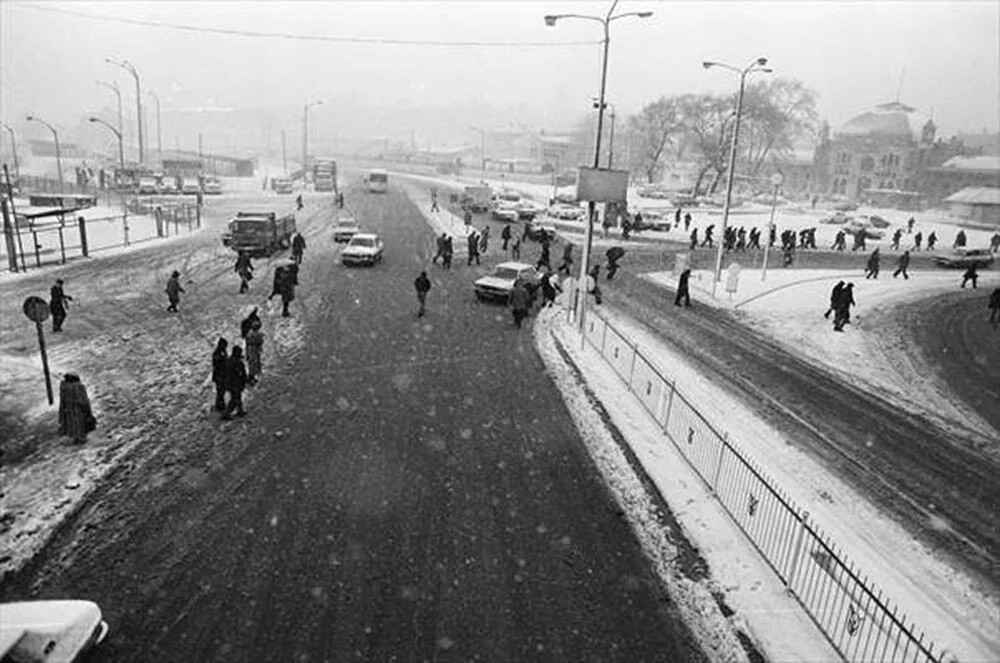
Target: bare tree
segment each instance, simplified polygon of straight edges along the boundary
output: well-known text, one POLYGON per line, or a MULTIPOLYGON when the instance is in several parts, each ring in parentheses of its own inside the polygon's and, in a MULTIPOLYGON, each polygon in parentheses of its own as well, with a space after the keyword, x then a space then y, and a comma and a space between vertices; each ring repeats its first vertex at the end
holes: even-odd
POLYGON ((705 194, 714 192, 722 176, 726 172, 728 148, 735 115, 735 108, 732 98, 709 95, 686 95, 683 99, 683 112, 687 134, 693 150, 698 156, 699 167, 698 174, 692 193, 697 196, 701 191, 706 177, 711 176, 710 184, 706 187, 705 194))
POLYGON ((817 94, 800 81, 780 78, 755 82, 746 91, 740 141, 740 159, 749 175, 758 176, 769 157, 786 158, 797 141, 815 133, 818 117, 816 108, 817 94))
POLYGON ((676 144, 684 134, 684 120, 681 110, 680 97, 662 97, 656 101, 648 104, 637 115, 629 118, 629 139, 636 148, 629 168, 641 171, 648 183, 652 183, 663 171, 663 160, 669 147, 676 144))

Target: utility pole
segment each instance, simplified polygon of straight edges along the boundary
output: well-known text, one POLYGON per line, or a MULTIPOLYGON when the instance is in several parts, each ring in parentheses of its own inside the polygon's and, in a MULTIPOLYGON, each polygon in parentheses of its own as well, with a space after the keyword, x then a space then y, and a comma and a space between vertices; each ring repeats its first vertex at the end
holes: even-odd
POLYGON ((283 167, 283 171, 286 177, 288 173, 287 159, 286 144, 286 131, 282 128, 281 135, 282 153, 283 167))

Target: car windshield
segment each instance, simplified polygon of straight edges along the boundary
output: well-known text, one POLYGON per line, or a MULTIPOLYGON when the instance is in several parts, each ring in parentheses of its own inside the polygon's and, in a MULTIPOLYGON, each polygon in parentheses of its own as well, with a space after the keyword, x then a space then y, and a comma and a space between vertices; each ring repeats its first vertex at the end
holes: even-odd
POLYGON ((351 219, 342 219, 336 224, 340 227, 350 227, 352 228, 356 226, 355 220, 351 219))
POLYGON ((245 220, 233 221, 231 225, 232 230, 238 232, 257 232, 266 230, 265 220, 251 220, 243 219, 245 220))
POLYGON ((374 240, 370 238, 361 238, 355 237, 350 243, 351 246, 362 247, 370 247, 374 246, 374 240))
POLYGON ((497 267, 493 274, 494 277, 502 279, 514 280, 519 276, 519 272, 517 269, 506 267, 497 267))

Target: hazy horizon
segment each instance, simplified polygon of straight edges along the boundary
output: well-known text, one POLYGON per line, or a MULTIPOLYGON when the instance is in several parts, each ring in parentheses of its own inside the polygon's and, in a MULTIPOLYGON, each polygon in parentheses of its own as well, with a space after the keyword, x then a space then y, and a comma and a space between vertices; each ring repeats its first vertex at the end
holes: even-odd
MULTIPOLYGON (((129 59, 140 72, 144 90, 156 90, 165 114, 191 108, 301 108, 306 101, 325 99, 324 107, 316 109, 316 131, 336 131, 338 126, 368 126, 372 109, 442 111, 461 106, 466 123, 475 123, 476 105, 503 110, 515 108, 537 126, 562 127, 584 116, 598 92, 601 27, 595 22, 569 19, 547 28, 542 19, 546 13, 603 14, 610 2, 213 2, 36 2, 1 0, 0 7, 0 116, 13 123, 31 112, 55 124, 75 126, 81 116, 113 105, 112 92, 95 84, 100 79, 121 85, 127 110, 135 107, 133 80, 120 68, 106 63, 104 58, 129 59), (106 21, 74 14, 214 28, 333 38, 454 42, 530 42, 541 46, 413 45, 236 36, 106 21)), ((992 2, 646 2, 631 0, 619 4, 617 12, 654 11, 650 19, 625 18, 612 24, 607 96, 623 117, 662 95, 690 92, 734 93, 739 80, 730 71, 702 69, 702 60, 712 59, 740 66, 763 54, 778 76, 799 79, 819 93, 819 115, 835 129, 859 113, 896 98, 934 117, 940 136, 1000 129, 1000 3, 992 2)), ((290 118, 288 131, 299 129, 290 118)))

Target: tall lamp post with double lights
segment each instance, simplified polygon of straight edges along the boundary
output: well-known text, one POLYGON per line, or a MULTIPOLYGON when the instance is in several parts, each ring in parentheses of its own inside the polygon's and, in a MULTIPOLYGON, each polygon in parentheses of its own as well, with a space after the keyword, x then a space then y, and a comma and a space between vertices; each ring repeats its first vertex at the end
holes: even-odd
POLYGON ((104 126, 114 133, 118 141, 120 167, 124 173, 125 165, 124 158, 123 137, 121 131, 117 129, 109 123, 98 117, 90 117, 88 122, 100 124, 104 126))
POLYGON ((767 58, 761 56, 742 69, 718 62, 710 61, 703 62, 703 68, 720 67, 737 73, 740 77, 740 82, 736 108, 735 123, 730 149, 727 184, 721 228, 721 231, 712 283, 712 296, 715 297, 717 286, 721 276, 722 263, 725 241, 725 237, 730 209, 739 131, 745 87, 746 76, 755 72, 771 73, 772 69, 766 67, 767 58))
MULTIPOLYGON (((600 155, 604 113, 607 76, 608 56, 610 41, 610 23, 626 17, 648 18, 654 13, 650 11, 613 14, 620 0, 615 0, 605 16, 597 16, 573 14, 565 14, 545 15, 544 20, 546 25, 553 28, 560 19, 572 18, 599 22, 602 26, 604 35, 599 98, 597 102, 598 118, 597 124, 593 165, 595 169, 600 168, 600 155)), ((588 274, 596 204, 591 200, 588 204, 588 216, 579 281, 581 289, 585 286, 588 274)), ((586 299, 584 291, 583 296, 578 295, 579 327, 584 330, 584 312, 586 299)))
POLYGON ((57 170, 59 182, 59 188, 61 194, 64 190, 63 175, 61 161, 61 153, 57 130, 49 123, 39 118, 32 115, 27 115, 26 118, 29 121, 36 121, 46 126, 52 133, 54 138, 57 166, 57 170))
POLYGON ((0 122, 0 127, 9 131, 13 158, 15 174, 15 178, 20 182, 19 166, 18 155, 17 157, 16 140, 14 130, 8 125, 6 123, 0 122))
POLYGON ((140 79, 137 70, 128 60, 118 61, 106 57, 106 62, 120 67, 129 73, 134 79, 136 91, 137 117, 137 131, 139 155, 139 163, 144 163, 145 150, 143 126, 142 114, 141 91, 140 79))
POLYGON ((317 100, 319 101, 308 102, 304 105, 303 122, 302 166, 303 178, 303 185, 305 185, 306 177, 306 173, 308 169, 308 114, 309 108, 315 106, 324 104, 323 100, 317 100))

